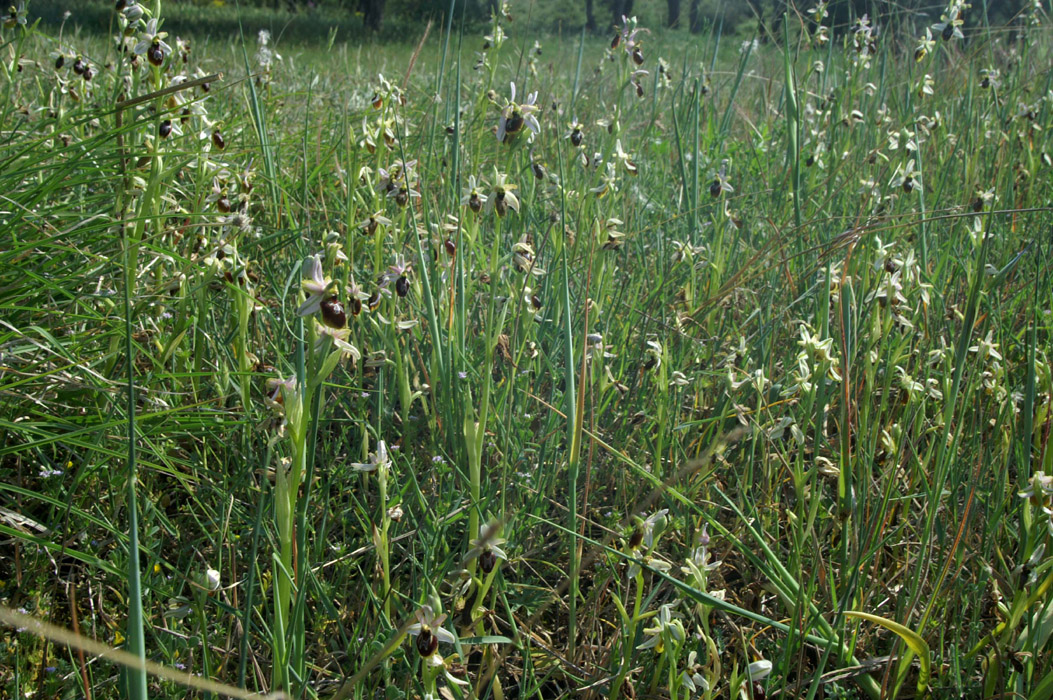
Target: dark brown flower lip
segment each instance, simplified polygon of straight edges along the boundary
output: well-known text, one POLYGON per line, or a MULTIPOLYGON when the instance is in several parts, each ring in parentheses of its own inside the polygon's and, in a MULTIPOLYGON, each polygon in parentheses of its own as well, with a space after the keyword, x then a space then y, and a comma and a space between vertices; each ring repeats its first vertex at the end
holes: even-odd
POLYGON ((343 305, 337 296, 332 296, 322 301, 320 308, 322 319, 326 326, 337 330, 341 330, 347 326, 347 317, 343 305))
POLYGON ((422 628, 416 638, 415 645, 418 652, 421 657, 429 657, 437 651, 438 647, 438 639, 428 628, 422 628))

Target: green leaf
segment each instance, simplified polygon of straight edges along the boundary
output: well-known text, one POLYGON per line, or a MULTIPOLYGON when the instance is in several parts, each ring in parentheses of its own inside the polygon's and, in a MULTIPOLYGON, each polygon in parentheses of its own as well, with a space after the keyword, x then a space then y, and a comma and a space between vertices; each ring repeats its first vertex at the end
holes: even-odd
POLYGON ((1028 697, 1028 700, 1049 700, 1053 695, 1053 672, 1050 672, 1041 680, 1028 697))
POLYGON ((462 638, 458 641, 463 645, 505 644, 514 644, 514 640, 504 636, 496 635, 484 635, 486 636, 466 637, 462 638))
POLYGON ((921 636, 908 628, 894 621, 880 616, 858 611, 846 611, 845 616, 860 618, 882 626, 899 635, 907 645, 919 658, 921 667, 917 683, 918 696, 923 696, 927 694, 928 685, 931 672, 931 663, 929 646, 921 636))

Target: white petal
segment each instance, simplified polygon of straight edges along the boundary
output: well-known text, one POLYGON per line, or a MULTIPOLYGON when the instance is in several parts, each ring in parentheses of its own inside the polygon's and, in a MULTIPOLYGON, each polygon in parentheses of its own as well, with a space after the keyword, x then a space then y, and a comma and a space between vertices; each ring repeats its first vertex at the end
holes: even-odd
POLYGON ((334 337, 334 343, 344 354, 352 356, 357 363, 361 358, 361 354, 355 346, 340 338, 334 337))
POLYGON ((770 674, 772 669, 772 663, 768 660, 763 659, 752 663, 748 667, 748 674, 751 681, 757 681, 762 680, 770 674))
POLYGON ((469 681, 462 679, 456 677, 447 671, 445 674, 447 681, 456 685, 462 686, 466 686, 471 685, 469 681))
POLYGON ((302 317, 311 315, 319 311, 321 303, 323 299, 321 295, 311 295, 297 310, 297 315, 302 317))

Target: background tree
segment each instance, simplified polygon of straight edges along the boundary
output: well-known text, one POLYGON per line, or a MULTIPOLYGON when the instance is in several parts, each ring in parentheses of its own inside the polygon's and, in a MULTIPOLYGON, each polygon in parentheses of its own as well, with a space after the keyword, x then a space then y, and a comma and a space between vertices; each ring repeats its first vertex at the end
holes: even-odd
POLYGON ((703 23, 703 13, 701 12, 700 5, 701 0, 692 0, 689 9, 689 30, 696 35, 702 31, 703 23))
MULTIPOLYGON (((765 22, 765 0, 746 0, 756 19, 758 28, 758 33, 762 41, 767 41, 770 37, 770 32, 765 22)), ((779 0, 772 0, 773 5, 777 4, 779 0)))
POLYGON ((634 0, 612 0, 610 4, 612 12, 612 26, 620 26, 622 23, 621 17, 632 17, 633 11, 634 0))
POLYGON ((679 26, 680 22, 681 8, 681 0, 667 0, 667 26, 671 28, 675 28, 679 26))
POLYGON ((385 6, 385 0, 359 0, 359 8, 363 15, 363 22, 365 27, 370 30, 375 32, 379 32, 381 28, 385 6))

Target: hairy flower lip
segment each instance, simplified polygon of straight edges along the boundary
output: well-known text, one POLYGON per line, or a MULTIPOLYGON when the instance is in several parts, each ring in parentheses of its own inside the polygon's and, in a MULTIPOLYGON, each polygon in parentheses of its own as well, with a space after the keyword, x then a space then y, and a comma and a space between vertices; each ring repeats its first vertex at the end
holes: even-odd
POLYGON ((424 605, 415 612, 417 622, 409 626, 406 631, 411 636, 418 636, 425 632, 433 634, 440 642, 452 644, 456 644, 457 639, 453 634, 441 626, 447 617, 445 613, 436 615, 430 605, 424 605))
POLYGON ((536 104, 538 92, 530 93, 522 104, 516 103, 516 87, 514 81, 510 85, 510 98, 501 110, 501 115, 496 133, 498 142, 504 142, 507 135, 514 135, 525 125, 535 135, 540 133, 540 125, 534 113, 539 110, 536 104))

